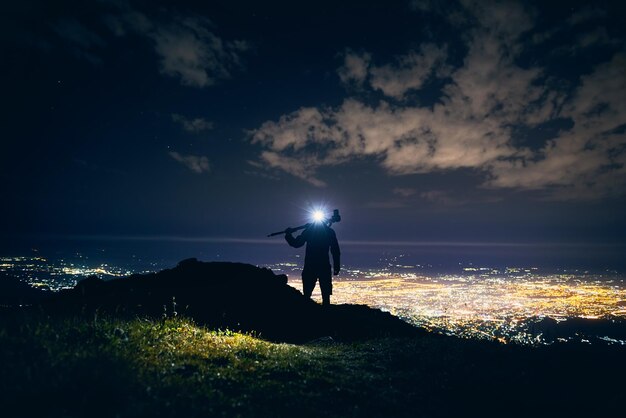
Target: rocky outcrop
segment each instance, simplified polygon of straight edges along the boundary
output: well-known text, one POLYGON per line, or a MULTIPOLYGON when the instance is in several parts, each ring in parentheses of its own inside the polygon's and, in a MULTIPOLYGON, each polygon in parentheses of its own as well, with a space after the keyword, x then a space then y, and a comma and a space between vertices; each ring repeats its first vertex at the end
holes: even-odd
POLYGON ((0 272, 0 306, 30 305, 41 302, 51 295, 50 291, 43 290, 35 288, 13 276, 0 272))
POLYGON ((324 307, 304 297, 299 291, 288 285, 286 275, 275 275, 271 270, 246 264, 221 262, 199 262, 195 258, 179 262, 177 267, 156 273, 139 275, 108 281, 90 278, 79 283, 74 289, 62 291, 53 299, 43 302, 38 308, 50 314, 77 313, 88 315, 97 313, 124 316, 143 316, 153 318, 177 315, 188 316, 198 323, 209 327, 235 330, 255 333, 262 338, 276 341, 303 342, 327 336, 337 340, 350 340, 394 336, 400 337, 413 336, 424 332, 387 313, 361 305, 334 305, 324 307))

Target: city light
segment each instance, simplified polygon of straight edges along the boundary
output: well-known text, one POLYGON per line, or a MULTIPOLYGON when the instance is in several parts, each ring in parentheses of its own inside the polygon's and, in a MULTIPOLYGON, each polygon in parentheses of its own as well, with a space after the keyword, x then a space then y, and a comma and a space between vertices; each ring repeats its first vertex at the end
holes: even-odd
MULTIPOLYGON (((469 269, 458 275, 423 275, 393 271, 354 269, 345 268, 342 278, 334 280, 332 302, 338 304, 363 304, 384 310, 413 324, 436 332, 465 338, 486 339, 507 343, 535 345, 568 340, 559 338, 548 339, 541 328, 546 324, 556 324, 574 318, 585 320, 626 320, 626 284, 623 279, 610 279, 581 274, 541 274, 532 268, 509 268, 501 270, 483 267, 469 269)), ((289 284, 300 290, 299 268, 287 268, 283 265, 281 269, 289 274, 289 284)), ((597 336, 605 341, 626 345, 626 341, 597 336)), ((319 287, 315 288, 312 299, 320 301, 319 287)), ((411 267, 398 265, 398 269, 411 267)))
MULTIPOLYGON (((431 266, 413 265, 402 263, 402 256, 386 259, 387 267, 375 269, 343 267, 341 276, 334 279, 332 302, 336 304, 363 304, 389 312, 413 324, 436 332, 465 338, 488 339, 501 342, 533 345, 572 341, 584 342, 589 340, 580 335, 546 337, 545 325, 559 324, 573 319, 588 321, 626 321, 626 283, 623 276, 597 275, 584 272, 543 273, 535 267, 508 267, 500 269, 479 266, 461 267, 456 274, 426 273, 431 266)), ((106 280, 147 272, 122 268, 100 263, 91 263, 86 258, 52 260, 41 257, 0 257, 0 271, 9 273, 36 287, 54 291, 74 287, 79 280, 90 275, 95 275, 106 280)), ((301 265, 293 261, 266 265, 277 273, 286 273, 289 277, 289 285, 301 290, 301 265)), ((608 344, 626 344, 625 340, 604 334, 595 336, 608 344)), ((322 301, 317 285, 312 299, 322 301)), ((153 271, 161 269, 154 265, 153 271)))

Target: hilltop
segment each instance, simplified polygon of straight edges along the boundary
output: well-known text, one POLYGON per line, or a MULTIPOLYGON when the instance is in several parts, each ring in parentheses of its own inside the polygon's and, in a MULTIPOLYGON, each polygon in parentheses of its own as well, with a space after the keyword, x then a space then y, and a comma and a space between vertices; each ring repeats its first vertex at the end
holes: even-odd
POLYGON ((626 373, 624 346, 562 345, 532 348, 438 336, 413 327, 386 313, 363 306, 341 305, 325 308, 303 297, 301 293, 286 284, 286 277, 251 265, 232 263, 205 263, 190 259, 169 270, 108 281, 93 277, 33 305, 0 310, 0 403, 4 417, 205 417, 209 416, 282 417, 325 417, 576 416, 619 416, 624 404, 623 378, 626 373))
POLYGON ((29 305, 36 304, 44 300, 50 296, 50 292, 35 288, 13 276, 4 272, 0 272, 0 307, 4 306, 21 305, 29 305))
POLYGON ((188 259, 180 262, 176 267, 155 273, 133 275, 129 277, 107 281, 92 277, 82 280, 74 289, 61 291, 53 297, 43 301, 34 308, 52 314, 110 315, 127 318, 142 317, 157 319, 175 315, 193 319, 197 323, 213 329, 227 329, 245 332, 252 332, 264 339, 287 342, 304 342, 323 337, 329 337, 341 341, 348 341, 378 337, 410 337, 426 333, 387 313, 361 305, 333 305, 324 307, 305 297, 297 290, 287 284, 287 276, 274 274, 271 270, 247 264, 223 262, 201 262, 195 259, 188 259))

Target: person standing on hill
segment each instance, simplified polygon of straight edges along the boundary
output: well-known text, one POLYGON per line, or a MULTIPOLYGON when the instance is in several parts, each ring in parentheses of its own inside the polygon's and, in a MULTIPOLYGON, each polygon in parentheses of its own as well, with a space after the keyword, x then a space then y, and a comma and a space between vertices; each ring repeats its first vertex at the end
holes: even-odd
POLYGON ((340 272, 340 250, 335 231, 323 221, 312 222, 299 236, 293 238, 293 228, 287 228, 285 235, 285 239, 289 245, 295 248, 300 248, 306 243, 306 247, 304 267, 302 273, 303 293, 305 297, 310 298, 317 280, 319 279, 320 287, 324 306, 330 305, 330 295, 332 295, 332 280, 331 267, 329 257, 329 250, 332 255, 333 261, 333 268, 332 272, 336 275, 340 272))

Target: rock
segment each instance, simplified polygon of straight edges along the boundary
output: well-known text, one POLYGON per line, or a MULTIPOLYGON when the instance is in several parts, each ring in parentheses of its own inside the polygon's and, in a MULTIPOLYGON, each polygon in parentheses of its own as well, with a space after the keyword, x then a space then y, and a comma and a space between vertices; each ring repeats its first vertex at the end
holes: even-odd
POLYGON ((361 305, 334 305, 324 307, 304 297, 299 291, 288 285, 286 275, 275 275, 271 270, 240 263, 216 262, 200 262, 194 258, 181 261, 175 268, 151 274, 135 275, 126 278, 104 281, 92 277, 81 282, 73 290, 61 292, 53 299, 43 302, 39 308, 51 314, 106 314, 131 317, 141 316, 158 319, 174 313, 191 318, 197 323, 208 327, 250 332, 272 341, 303 342, 326 336, 342 341, 387 336, 411 336, 425 332, 387 313, 361 305))
POLYGON ((21 305, 29 305, 38 303, 47 298, 52 292, 37 289, 15 277, 5 273, 0 273, 0 305, 8 306, 21 305))
POLYGON ((80 291, 83 296, 87 293, 91 293, 96 292, 103 286, 105 282, 97 276, 93 275, 79 281, 75 287, 75 290, 80 291))

